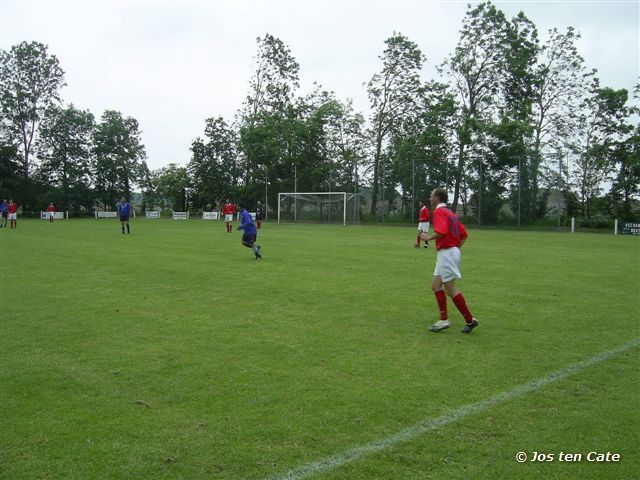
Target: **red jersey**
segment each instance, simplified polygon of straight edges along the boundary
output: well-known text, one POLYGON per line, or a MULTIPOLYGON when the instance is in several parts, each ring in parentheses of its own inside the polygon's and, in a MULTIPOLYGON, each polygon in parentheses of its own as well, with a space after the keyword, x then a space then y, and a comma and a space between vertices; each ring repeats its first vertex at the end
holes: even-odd
POLYGON ((232 203, 228 203, 223 206, 223 214, 234 214, 235 212, 235 208, 233 204, 232 203))
POLYGON ((456 215, 447 208, 445 204, 440 204, 434 211, 434 218, 433 222, 434 232, 443 236, 436 239, 436 250, 456 247, 460 247, 461 240, 467 239, 467 233, 465 227, 458 219, 456 215))
POLYGON ((8 206, 8 213, 16 213, 17 211, 17 205, 14 203, 10 203, 8 206))
POLYGON ((430 218, 430 213, 427 207, 423 206, 419 211, 419 222, 429 222, 430 218))
POLYGON ((54 205, 49 205, 46 211, 51 212, 55 212, 56 210, 54 205))

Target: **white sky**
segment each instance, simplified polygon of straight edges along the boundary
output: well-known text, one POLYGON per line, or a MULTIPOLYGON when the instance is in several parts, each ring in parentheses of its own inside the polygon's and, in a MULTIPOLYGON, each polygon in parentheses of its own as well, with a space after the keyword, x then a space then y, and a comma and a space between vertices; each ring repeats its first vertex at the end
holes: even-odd
MULTIPOLYGON (((369 115, 365 84, 379 68, 384 42, 395 30, 419 45, 428 60, 424 70, 424 79, 437 78, 435 68, 455 49, 468 1, 339 1, 321 0, 273 1, 58 1, 0 0, 0 47, 6 50, 22 41, 36 41, 49 45, 49 53, 57 56, 64 71, 67 85, 62 91, 63 102, 81 109, 89 109, 98 119, 107 108, 138 119, 151 170, 173 163, 186 166, 190 158, 189 146, 195 138, 203 135, 205 118, 223 116, 229 124, 245 98, 257 48, 256 39, 270 33, 285 42, 300 65, 300 95, 310 92, 314 81, 333 91, 340 100, 353 99, 355 109, 369 115)), ((497 1, 493 3, 511 19, 521 9, 536 25, 543 41, 549 29, 573 26, 583 35, 578 48, 588 67, 597 69, 603 86, 633 90, 640 74, 640 9, 638 0, 616 1, 497 1)))

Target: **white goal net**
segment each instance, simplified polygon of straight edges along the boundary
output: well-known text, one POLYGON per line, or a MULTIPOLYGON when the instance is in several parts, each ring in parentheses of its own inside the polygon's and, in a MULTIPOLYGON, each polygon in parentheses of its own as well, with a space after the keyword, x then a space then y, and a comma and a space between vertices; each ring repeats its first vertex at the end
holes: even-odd
POLYGON ((342 192, 287 192, 278 194, 278 223, 285 222, 302 222, 315 223, 338 224, 342 225, 359 223, 359 213, 358 196, 352 193, 342 192))

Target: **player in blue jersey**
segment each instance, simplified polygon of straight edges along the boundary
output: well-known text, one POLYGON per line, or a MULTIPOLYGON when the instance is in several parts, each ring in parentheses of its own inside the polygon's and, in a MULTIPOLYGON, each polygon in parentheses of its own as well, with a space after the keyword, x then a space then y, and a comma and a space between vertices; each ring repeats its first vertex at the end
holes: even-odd
POLYGON ((126 233, 125 232, 125 224, 126 226, 127 234, 131 233, 130 232, 130 228, 129 221, 130 216, 133 212, 133 209, 130 203, 126 201, 126 197, 122 197, 120 201, 117 206, 117 210, 121 224, 122 234, 126 233))
POLYGON ((6 199, 4 199, 0 204, 0 211, 1 215, 0 228, 6 228, 7 224, 8 216, 8 204, 6 199))
POLYGON ((255 260, 261 260, 262 258, 260 245, 256 245, 257 233, 256 226, 251 216, 242 202, 240 205, 241 211, 240 215, 241 223, 237 227, 238 230, 243 230, 242 243, 245 247, 252 249, 255 255, 255 260))

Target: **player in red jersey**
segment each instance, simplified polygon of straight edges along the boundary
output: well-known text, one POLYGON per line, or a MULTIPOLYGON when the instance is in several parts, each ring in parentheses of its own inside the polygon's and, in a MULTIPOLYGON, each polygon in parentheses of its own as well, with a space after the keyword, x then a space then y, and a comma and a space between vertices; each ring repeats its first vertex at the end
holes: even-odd
POLYGON ((13 229, 13 228, 17 228, 17 205, 14 203, 12 199, 9 200, 8 209, 8 218, 10 222, 10 228, 13 229))
POLYGON ((232 228, 233 215, 235 212, 235 208, 233 204, 228 198, 223 207, 222 211, 224 215, 227 229, 227 233, 232 233, 233 227, 232 228))
POLYGON ((433 210, 433 223, 434 231, 432 235, 422 234, 422 238, 426 241, 436 239, 437 260, 432 283, 440 313, 440 320, 429 327, 431 331, 437 332, 449 328, 451 323, 448 318, 446 294, 450 297, 465 320, 465 326, 462 332, 469 333, 478 325, 478 321, 471 313, 462 294, 455 286, 455 280, 462 277, 460 270, 461 256, 460 249, 468 236, 464 225, 460 222, 455 214, 446 207, 447 193, 443 188, 435 188, 431 194, 430 199, 433 210))
MULTIPOLYGON (((420 248, 421 237, 422 233, 428 234, 430 217, 430 213, 426 205, 426 201, 422 200, 419 202, 420 208, 419 213, 418 234, 416 240, 415 248, 420 248)), ((428 243, 425 239, 425 248, 428 248, 428 243)))
POLYGON ((55 207, 52 203, 50 203, 46 210, 48 213, 48 217, 50 221, 51 222, 55 221, 54 220, 56 208, 55 207))

